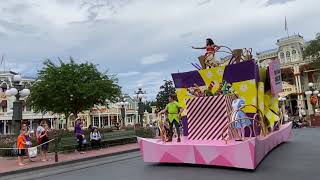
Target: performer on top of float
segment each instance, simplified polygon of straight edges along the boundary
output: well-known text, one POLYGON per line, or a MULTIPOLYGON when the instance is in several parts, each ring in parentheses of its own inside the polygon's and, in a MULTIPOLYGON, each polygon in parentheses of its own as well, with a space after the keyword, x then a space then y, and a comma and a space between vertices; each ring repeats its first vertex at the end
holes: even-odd
POLYGON ((183 108, 179 105, 177 101, 174 100, 175 96, 174 95, 170 95, 169 98, 169 102, 164 110, 163 110, 158 113, 162 114, 167 112, 168 113, 169 125, 170 126, 169 133, 169 137, 167 141, 168 142, 172 142, 173 132, 173 125, 175 125, 175 129, 176 127, 178 137, 177 142, 179 142, 181 141, 180 137, 180 133, 179 124, 182 111, 183 113, 183 108))
POLYGON ((205 55, 204 56, 204 63, 207 65, 205 66, 212 67, 217 66, 217 61, 215 59, 215 54, 220 48, 220 46, 215 45, 212 39, 208 38, 206 40, 206 46, 204 47, 196 47, 192 46, 193 49, 205 49, 206 51, 205 55))

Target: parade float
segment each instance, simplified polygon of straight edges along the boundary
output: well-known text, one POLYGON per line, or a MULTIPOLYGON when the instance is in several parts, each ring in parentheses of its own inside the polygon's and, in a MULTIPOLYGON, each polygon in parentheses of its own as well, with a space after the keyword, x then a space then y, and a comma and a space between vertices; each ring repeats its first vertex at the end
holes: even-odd
POLYGON ((163 127, 164 123, 163 118, 159 118, 159 126, 161 133, 161 138, 157 139, 138 138, 140 149, 144 162, 153 163, 180 163, 231 167, 249 169, 255 169, 267 154, 278 145, 289 140, 292 132, 291 123, 282 124, 282 112, 278 105, 278 95, 282 90, 282 85, 280 68, 280 64, 278 60, 274 60, 265 68, 259 67, 254 60, 251 54, 252 50, 244 49, 229 50, 231 55, 225 62, 217 63, 208 67, 203 56, 199 57, 200 65, 196 64, 192 64, 198 70, 180 73, 173 73, 172 78, 175 85, 177 98, 179 103, 185 110, 182 119, 184 137, 181 142, 166 142, 166 134, 163 127))

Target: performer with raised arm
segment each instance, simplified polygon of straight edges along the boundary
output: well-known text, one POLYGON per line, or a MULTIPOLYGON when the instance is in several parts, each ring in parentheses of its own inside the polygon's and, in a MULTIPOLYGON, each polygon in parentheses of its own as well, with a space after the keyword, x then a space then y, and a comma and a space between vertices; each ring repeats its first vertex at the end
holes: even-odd
POLYGON ((217 61, 215 59, 215 54, 220 48, 220 46, 215 45, 212 39, 208 38, 206 40, 206 46, 204 47, 196 47, 192 46, 193 49, 205 49, 206 51, 205 55, 199 57, 200 63, 203 65, 204 63, 205 67, 204 68, 210 67, 214 67, 218 65, 217 61), (204 61, 205 62, 200 62, 202 61, 204 61), (204 60, 201 60, 202 59, 204 60))

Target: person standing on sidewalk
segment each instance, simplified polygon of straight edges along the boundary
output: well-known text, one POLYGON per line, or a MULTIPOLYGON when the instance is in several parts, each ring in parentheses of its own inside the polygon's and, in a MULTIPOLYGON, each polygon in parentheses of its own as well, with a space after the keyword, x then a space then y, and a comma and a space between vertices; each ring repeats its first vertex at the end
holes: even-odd
POLYGON ((19 166, 23 166, 27 164, 23 162, 23 156, 27 155, 26 154, 26 146, 27 142, 26 144, 25 132, 23 128, 22 128, 20 132, 20 134, 17 139, 17 145, 16 145, 18 152, 18 164, 19 166))
POLYGON ((36 136, 38 145, 41 145, 41 157, 42 161, 48 161, 47 157, 47 153, 49 146, 47 142, 49 141, 48 134, 48 126, 45 120, 42 120, 37 128, 36 132, 36 136), (47 144, 42 144, 45 143, 47 144))
POLYGON ((84 136, 83 126, 81 120, 82 119, 76 119, 75 130, 74 129, 75 135, 76 137, 78 142, 78 146, 77 149, 79 153, 80 151, 80 154, 84 154, 85 153, 82 149, 83 144, 85 140, 85 134, 84 136))
POLYGON ((179 130, 180 122, 180 118, 182 111, 182 109, 178 103, 178 102, 174 100, 175 96, 174 95, 170 95, 168 101, 169 99, 169 102, 164 110, 161 111, 160 114, 166 113, 166 112, 168 113, 169 125, 170 129, 169 130, 169 137, 167 141, 168 142, 172 142, 173 132, 173 126, 174 124, 177 132, 177 136, 178 136, 177 142, 179 142, 181 141, 180 136, 180 128, 179 130))
POLYGON ((49 127, 47 123, 45 121, 43 125, 42 125, 44 129, 44 130, 41 134, 40 136, 42 145, 41 148, 41 149, 43 153, 42 161, 44 162, 49 160, 47 156, 48 151, 49 147, 49 142, 48 144, 49 138, 49 134, 48 136, 49 128, 49 127))
POLYGON ((30 157, 28 148, 30 148, 32 144, 31 139, 31 130, 27 123, 25 121, 22 125, 22 129, 23 129, 25 133, 23 134, 25 134, 26 144, 26 149, 25 151, 28 158, 30 162, 34 162, 34 159, 33 161, 31 157, 30 157))

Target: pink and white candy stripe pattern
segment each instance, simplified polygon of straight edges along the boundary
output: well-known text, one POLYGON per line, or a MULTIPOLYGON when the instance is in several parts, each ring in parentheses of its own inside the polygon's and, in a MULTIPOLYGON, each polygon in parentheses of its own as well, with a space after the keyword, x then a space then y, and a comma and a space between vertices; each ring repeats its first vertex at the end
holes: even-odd
MULTIPOLYGON (((220 135, 222 129, 227 125, 228 121, 228 117, 225 96, 211 96, 209 97, 201 97, 189 99, 187 102, 187 107, 188 129, 189 134, 187 139, 191 140, 219 140, 222 138, 220 135)), ((227 135, 227 131, 224 134, 225 138, 227 135)))

